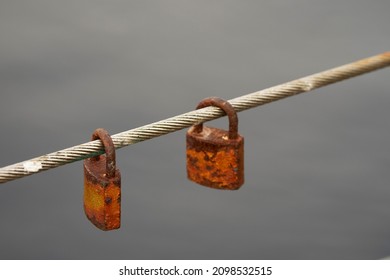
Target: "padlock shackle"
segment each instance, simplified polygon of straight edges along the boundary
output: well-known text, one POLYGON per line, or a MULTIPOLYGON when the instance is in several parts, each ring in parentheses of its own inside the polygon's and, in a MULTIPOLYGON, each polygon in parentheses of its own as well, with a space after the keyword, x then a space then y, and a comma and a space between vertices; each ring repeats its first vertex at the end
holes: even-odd
MULTIPOLYGON (((99 128, 94 131, 91 140, 95 140, 99 139, 102 141, 104 148, 106 156, 106 176, 107 178, 111 178, 115 177, 116 163, 116 159, 115 148, 111 137, 107 131, 103 128, 99 128)), ((92 158, 94 160, 99 160, 100 156, 99 155, 92 158)))
MULTIPOLYGON (((218 107, 224 111, 228 117, 229 119, 229 139, 233 140, 238 138, 238 119, 237 114, 235 110, 231 104, 229 102, 218 97, 210 97, 202 100, 198 105, 196 109, 200 109, 205 107, 212 106, 218 107)), ((203 129, 203 123, 199 123, 194 126, 194 132, 199 133, 201 133, 203 129)))

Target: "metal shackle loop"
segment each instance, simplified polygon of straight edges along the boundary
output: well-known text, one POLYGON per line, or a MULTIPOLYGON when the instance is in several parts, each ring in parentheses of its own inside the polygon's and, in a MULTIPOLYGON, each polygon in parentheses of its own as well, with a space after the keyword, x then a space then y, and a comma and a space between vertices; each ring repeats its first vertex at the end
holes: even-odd
MULTIPOLYGON (((111 178, 115 177, 116 163, 116 159, 115 148, 111 137, 107 131, 103 128, 99 128, 94 131, 91 140, 95 140, 99 139, 102 141, 104 148, 106 156, 106 176, 107 178, 111 178)), ((92 158, 94 160, 99 160, 100 156, 99 155, 92 158)))
MULTIPOLYGON (((218 97, 210 97, 202 100, 198 105, 196 109, 200 109, 205 107, 212 106, 218 107, 224 111, 228 117, 229 119, 229 139, 233 140, 238 138, 238 119, 237 114, 235 110, 231 104, 229 102, 218 97)), ((194 126, 194 132, 199 133, 201 133, 203 129, 203 123, 199 123, 194 126)))

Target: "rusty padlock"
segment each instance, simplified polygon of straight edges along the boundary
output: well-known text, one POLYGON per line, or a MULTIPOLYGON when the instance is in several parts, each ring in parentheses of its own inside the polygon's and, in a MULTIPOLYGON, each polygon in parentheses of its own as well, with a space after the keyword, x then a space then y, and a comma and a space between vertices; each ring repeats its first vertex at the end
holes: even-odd
POLYGON ((120 228, 121 204, 121 177, 120 172, 116 167, 115 148, 111 138, 107 131, 101 128, 97 128, 92 135, 92 140, 100 139, 102 141, 105 151, 105 155, 100 155, 84 160, 84 210, 87 217, 95 226, 102 230, 112 230, 120 228))
POLYGON ((197 109, 209 106, 215 106, 220 108, 225 111, 229 119, 229 131, 219 129, 205 126, 201 123, 193 126, 188 130, 186 136, 187 174, 189 179, 199 184, 209 187, 218 189, 237 190, 244 182, 244 138, 238 134, 238 120, 237 113, 229 102, 217 97, 210 97, 201 101, 197 107, 197 109))

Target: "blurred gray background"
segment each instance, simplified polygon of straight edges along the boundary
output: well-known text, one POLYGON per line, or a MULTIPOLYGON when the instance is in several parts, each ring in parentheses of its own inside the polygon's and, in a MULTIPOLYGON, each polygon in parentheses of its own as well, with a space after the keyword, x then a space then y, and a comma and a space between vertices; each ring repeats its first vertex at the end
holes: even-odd
MULTIPOLYGON (((117 163, 122 173, 122 227, 119 231, 101 232, 91 225, 84 215, 82 198, 83 186, 82 161, 0 185, 0 259, 379 259, 390 255, 390 155, 389 146, 390 70, 386 69, 241 113, 239 131, 245 138, 246 184, 237 192, 214 190, 199 186, 185 179, 185 130, 118 150, 117 163)), ((4 166, 88 141, 95 128, 103 127, 113 134, 192 110, 201 99, 210 96, 233 98, 389 50, 390 2, 354 0, 322 1, 317 0, 271 1, 26 1, 2 0, 0 4, 0 153, 0 166, 4 166)), ((227 128, 227 119, 219 119, 210 125, 227 128)))

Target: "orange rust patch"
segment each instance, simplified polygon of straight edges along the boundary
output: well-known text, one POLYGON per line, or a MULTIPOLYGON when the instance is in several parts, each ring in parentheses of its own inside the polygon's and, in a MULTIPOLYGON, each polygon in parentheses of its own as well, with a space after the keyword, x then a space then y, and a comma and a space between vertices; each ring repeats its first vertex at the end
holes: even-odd
POLYGON ((218 189, 235 190, 239 188, 244 182, 244 139, 240 135, 235 139, 226 139, 227 132, 216 128, 204 127, 201 133, 195 133, 191 127, 187 133, 187 170, 188 178, 193 181, 204 186, 218 189))
POLYGON ((121 206, 121 194, 120 183, 121 179, 119 170, 116 170, 114 178, 106 178, 104 170, 105 164, 104 155, 98 160, 88 159, 84 161, 84 210, 87 217, 95 226, 102 230, 111 230, 120 228, 121 206))

